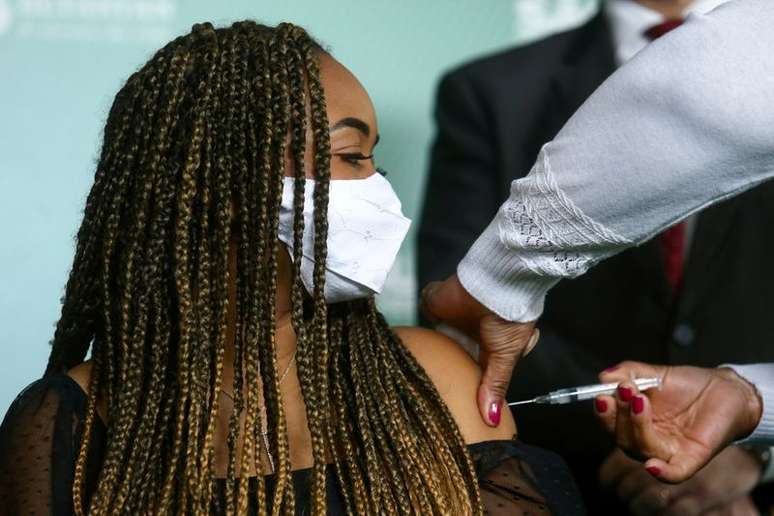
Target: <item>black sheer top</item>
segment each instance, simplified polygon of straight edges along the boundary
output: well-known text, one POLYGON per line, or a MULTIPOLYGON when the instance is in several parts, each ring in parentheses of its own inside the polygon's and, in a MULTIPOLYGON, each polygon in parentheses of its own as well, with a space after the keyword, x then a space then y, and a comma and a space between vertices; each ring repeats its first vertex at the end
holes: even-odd
MULTIPOLYGON (((67 375, 57 375, 42 379, 32 384, 19 395, 10 408, 0 428, 0 515, 73 515, 72 489, 75 463, 81 438, 86 407, 86 395, 77 383, 67 375)), ((486 514, 493 516, 510 515, 543 515, 552 514, 565 516, 585 514, 578 492, 567 468, 557 455, 513 440, 479 442, 468 447, 475 464, 486 514)), ((95 427, 88 459, 86 477, 86 494, 89 498, 96 486, 107 435, 105 426, 99 421, 95 427)), ((297 514, 308 514, 310 488, 310 470, 298 470, 293 472, 297 514)), ((328 513, 336 515, 345 513, 344 505, 336 486, 335 471, 331 466, 328 470, 328 513)), ((272 492, 273 476, 266 476, 267 491, 272 492)), ((222 499, 224 491, 222 480, 215 490, 222 499)), ((221 514, 215 507, 213 514, 221 514)))

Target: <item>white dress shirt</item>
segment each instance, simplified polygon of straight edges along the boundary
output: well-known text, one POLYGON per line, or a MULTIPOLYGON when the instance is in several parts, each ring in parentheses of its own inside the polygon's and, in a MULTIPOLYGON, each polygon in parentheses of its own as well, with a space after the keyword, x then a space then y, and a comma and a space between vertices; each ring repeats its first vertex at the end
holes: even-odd
MULTIPOLYGON (((645 35, 645 31, 651 27, 666 21, 662 14, 647 7, 633 0, 608 0, 604 5, 605 13, 610 21, 616 60, 619 66, 630 59, 651 42, 645 35)), ((692 13, 705 14, 729 0, 696 0, 683 12, 683 19, 692 13)))

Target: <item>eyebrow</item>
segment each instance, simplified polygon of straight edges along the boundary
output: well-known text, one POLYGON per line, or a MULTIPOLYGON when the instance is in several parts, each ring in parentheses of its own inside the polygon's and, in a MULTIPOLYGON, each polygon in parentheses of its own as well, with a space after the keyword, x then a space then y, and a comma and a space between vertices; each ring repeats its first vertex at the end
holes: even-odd
MULTIPOLYGON (((329 128, 329 133, 346 127, 353 128, 359 131, 367 137, 369 137, 371 132, 370 127, 367 123, 360 119, 355 117, 346 117, 337 122, 329 128)), ((380 135, 377 134, 374 146, 379 143, 380 135)))

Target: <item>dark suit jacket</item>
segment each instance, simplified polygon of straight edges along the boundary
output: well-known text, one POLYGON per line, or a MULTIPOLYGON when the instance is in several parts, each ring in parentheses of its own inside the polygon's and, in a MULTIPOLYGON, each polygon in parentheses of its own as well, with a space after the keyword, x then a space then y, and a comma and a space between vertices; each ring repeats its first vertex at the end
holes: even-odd
MULTIPOLYGON (((598 370, 625 359, 662 363, 714 366, 726 362, 774 361, 774 328, 771 303, 774 299, 774 240, 766 237, 774 226, 774 181, 705 211, 699 218, 687 263, 683 292, 676 300, 668 286, 658 243, 650 242, 607 260, 579 279, 563 282, 549 294, 540 325, 543 333, 540 344, 520 365, 509 390, 509 400, 526 399, 555 388, 595 382, 598 370)), ((601 13, 583 26, 516 49, 474 61, 445 75, 438 89, 436 113, 438 133, 434 146, 418 239, 418 286, 448 276, 509 194, 510 182, 528 173, 542 144, 552 139, 572 113, 615 68, 614 54, 608 22, 601 13)), ((515 413, 523 440, 560 451, 571 464, 587 497, 593 497, 597 466, 612 444, 597 426, 588 403, 567 407, 524 407, 515 413)), ((594 514, 595 499, 587 498, 594 514)))

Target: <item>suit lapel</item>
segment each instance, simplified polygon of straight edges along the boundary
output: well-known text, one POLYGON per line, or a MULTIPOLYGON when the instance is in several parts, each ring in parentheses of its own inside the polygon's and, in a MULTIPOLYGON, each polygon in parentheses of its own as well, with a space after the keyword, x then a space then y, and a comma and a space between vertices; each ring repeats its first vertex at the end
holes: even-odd
POLYGON ((665 262, 661 245, 658 240, 659 236, 657 236, 633 250, 633 258, 637 265, 647 277, 651 278, 655 283, 655 290, 658 300, 663 307, 669 309, 673 308, 674 296, 667 278, 665 262))
POLYGON ((557 118, 561 120, 560 127, 616 68, 611 32, 605 14, 601 10, 597 15, 578 30, 563 59, 553 76, 551 84, 554 101, 552 105, 557 118))
POLYGON ((688 259, 684 279, 683 292, 679 306, 679 312, 681 316, 685 316, 697 309, 700 301, 708 295, 708 290, 714 283, 717 276, 722 273, 723 262, 720 258, 723 251, 723 243, 727 238, 733 222, 735 214, 741 201, 737 198, 726 201, 718 205, 712 206, 701 213, 698 218, 688 259))

